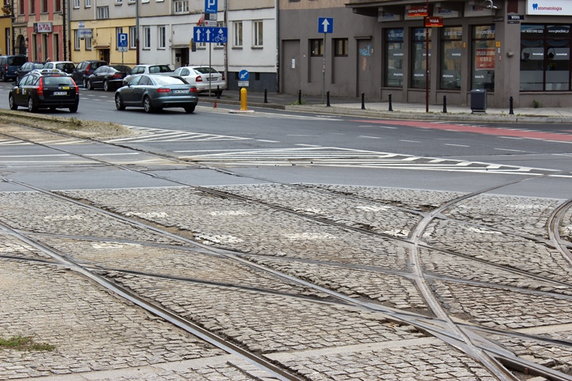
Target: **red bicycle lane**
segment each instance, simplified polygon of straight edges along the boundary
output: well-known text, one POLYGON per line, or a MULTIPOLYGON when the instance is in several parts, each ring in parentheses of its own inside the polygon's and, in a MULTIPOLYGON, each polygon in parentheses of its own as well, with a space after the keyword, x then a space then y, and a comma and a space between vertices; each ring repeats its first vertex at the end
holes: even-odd
POLYGON ((489 127, 473 125, 465 125, 444 123, 417 121, 385 120, 353 120, 354 122, 363 123, 368 123, 419 128, 440 130, 449 131, 464 132, 498 136, 516 137, 526 139, 531 139, 562 142, 572 142, 572 134, 546 132, 531 130, 527 130, 493 127, 489 127))

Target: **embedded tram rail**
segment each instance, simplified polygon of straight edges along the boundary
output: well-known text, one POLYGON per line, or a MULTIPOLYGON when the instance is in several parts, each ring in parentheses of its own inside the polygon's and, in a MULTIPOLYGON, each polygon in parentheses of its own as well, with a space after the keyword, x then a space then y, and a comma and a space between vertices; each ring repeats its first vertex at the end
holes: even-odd
MULTIPOLYGON (((565 305, 572 301, 568 275, 570 270, 561 263, 569 262, 569 241, 562 238, 560 232, 572 207, 572 201, 549 203, 553 211, 545 218, 550 240, 541 235, 509 228, 495 229, 494 225, 455 218, 455 213, 445 214, 447 210, 462 208, 467 200, 479 198, 493 189, 487 189, 467 195, 450 194, 432 205, 423 204, 403 206, 399 202, 363 195, 359 188, 354 192, 325 187, 289 184, 271 184, 264 189, 199 187, 164 178, 176 187, 171 192, 190 192, 190 198, 228 200, 261 213, 277 213, 285 219, 307 223, 328 236, 343 232, 352 232, 371 239, 373 244, 393 245, 407 254, 400 258, 400 265, 391 270, 385 264, 375 264, 369 259, 361 263, 330 259, 339 268, 346 270, 357 269, 395 275, 414 282, 424 301, 405 308, 382 301, 368 290, 357 291, 318 277, 313 277, 281 264, 272 262, 272 253, 263 248, 255 255, 231 240, 221 241, 200 233, 198 226, 187 226, 158 212, 142 212, 127 202, 123 195, 114 204, 105 192, 74 191, 55 192, 3 176, 2 180, 19 186, 58 204, 71 204, 75 208, 99 215, 102 221, 111 220, 154 235, 156 243, 194 251, 237 263, 267 279, 275 279, 289 285, 285 292, 289 297, 366 311, 381 316, 380 324, 389 329, 391 320, 403 327, 410 326, 415 338, 434 336, 454 347, 484 367, 491 377, 502 380, 526 379, 526 374, 538 375, 550 380, 572 380, 572 371, 561 371, 516 355, 511 350, 482 335, 486 327, 505 340, 516 335, 512 328, 500 322, 493 327, 483 326, 479 318, 467 324, 462 314, 452 312, 446 297, 439 292, 443 281, 471 284, 492 289, 518 290, 529 296, 550 298, 565 305), (456 229, 473 231, 476 235, 489 234, 507 237, 507 242, 523 240, 529 245, 540 245, 552 255, 558 254, 554 264, 541 263, 545 267, 538 271, 528 264, 509 263, 503 258, 490 258, 470 252, 473 248, 459 247, 459 242, 438 242, 439 223, 454 223, 456 229), (521 279, 519 284, 478 281, 442 276, 436 268, 428 270, 422 260, 426 251, 435 256, 450 255, 463 260, 472 259, 500 272, 543 284, 540 291, 521 279), (366 215, 334 216, 327 206, 333 197, 337 204, 367 203, 371 209, 390 211, 391 221, 373 221, 366 215), (281 192, 286 189, 309 201, 305 204, 316 206, 315 197, 322 199, 321 209, 295 206, 284 198, 270 196, 263 191, 281 192), (551 274, 546 269, 557 269, 551 274)), ((239 354, 263 369, 272 379, 312 379, 311 374, 279 361, 246 340, 238 338, 220 339, 220 332, 209 332, 200 321, 194 322, 191 311, 176 312, 172 303, 148 294, 125 278, 125 274, 142 274, 164 278, 164 274, 99 264, 83 264, 70 253, 52 247, 40 241, 59 235, 72 239, 105 239, 142 244, 136 235, 123 237, 108 236, 95 228, 93 235, 66 234, 32 225, 27 227, 13 215, 7 217, 0 214, 0 220, 4 232, 47 254, 122 297, 129 297, 131 302, 230 353, 239 354)), ((525 339, 548 345, 559 344, 567 353, 572 347, 572 340, 520 333, 525 339)), ((81 156, 99 163, 155 177, 143 169, 130 168, 104 160, 81 156)), ((190 283, 198 280, 180 277, 176 273, 167 275, 172 279, 185 279, 190 283)), ((311 258, 307 261, 328 265, 324 258, 311 258)), ((161 158, 184 163, 176 158, 161 153, 161 158)), ((57 151, 80 156, 76 153, 57 147, 57 151)), ((250 284, 238 287, 251 290, 257 288, 250 284)), ((210 284, 228 285, 219 281, 210 284)))

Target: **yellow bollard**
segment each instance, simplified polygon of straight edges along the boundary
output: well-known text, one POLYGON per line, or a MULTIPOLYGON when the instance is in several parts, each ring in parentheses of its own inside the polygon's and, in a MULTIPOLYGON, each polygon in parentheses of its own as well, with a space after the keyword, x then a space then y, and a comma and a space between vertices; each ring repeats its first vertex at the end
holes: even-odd
POLYGON ((240 91, 240 111, 247 111, 247 89, 243 87, 240 91))

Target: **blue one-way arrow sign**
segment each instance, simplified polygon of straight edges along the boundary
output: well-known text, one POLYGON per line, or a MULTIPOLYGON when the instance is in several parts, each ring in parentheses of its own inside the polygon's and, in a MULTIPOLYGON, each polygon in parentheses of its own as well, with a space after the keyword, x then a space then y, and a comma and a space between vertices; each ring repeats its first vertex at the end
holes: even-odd
POLYGON ((249 72, 246 70, 244 69, 239 72, 239 80, 244 81, 248 81, 249 79, 249 72))
POLYGON ((319 17, 318 20, 318 33, 333 33, 333 24, 334 20, 333 18, 319 17))
POLYGON ((196 42, 217 43, 222 44, 227 43, 228 37, 228 29, 225 27, 194 27, 193 30, 194 41, 196 42))

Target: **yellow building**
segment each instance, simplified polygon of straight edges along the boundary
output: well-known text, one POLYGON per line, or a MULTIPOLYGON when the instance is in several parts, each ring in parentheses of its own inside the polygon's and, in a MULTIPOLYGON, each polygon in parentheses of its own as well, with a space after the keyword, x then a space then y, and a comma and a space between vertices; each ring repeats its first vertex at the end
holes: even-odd
POLYGON ((11 35, 12 27, 12 23, 11 16, 7 15, 8 16, 0 16, 0 55, 6 55, 13 54, 12 45, 12 33, 11 35))
POLYGON ((134 40, 135 18, 127 18, 125 19, 118 19, 75 21, 71 21, 71 57, 73 62, 80 62, 85 60, 100 59, 108 62, 111 64, 124 64, 133 67, 136 63, 136 44, 134 40), (128 34, 128 46, 125 52, 119 51, 117 40, 118 33, 123 33, 128 34))

